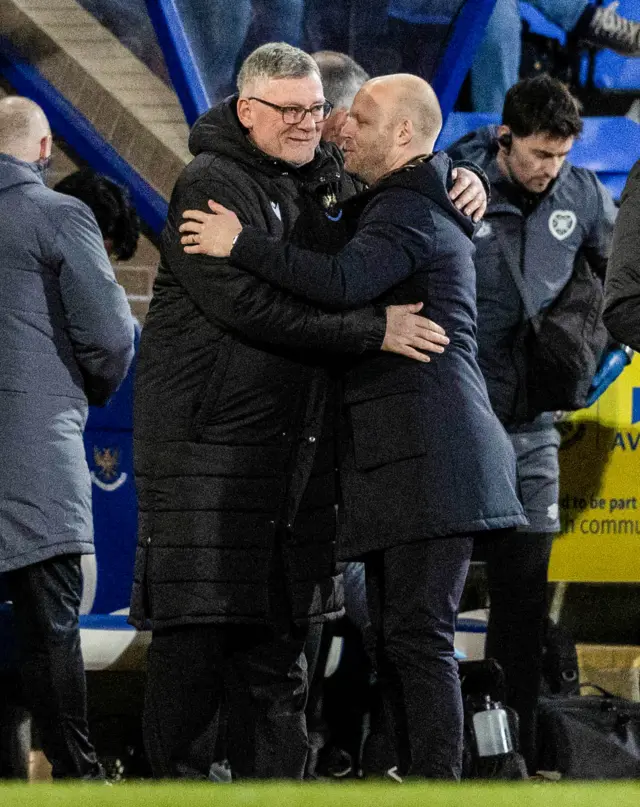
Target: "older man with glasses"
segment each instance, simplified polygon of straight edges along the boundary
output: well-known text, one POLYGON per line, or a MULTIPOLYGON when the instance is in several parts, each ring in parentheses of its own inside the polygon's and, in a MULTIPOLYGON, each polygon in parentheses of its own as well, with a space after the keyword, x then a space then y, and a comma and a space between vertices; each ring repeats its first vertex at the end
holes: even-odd
MULTIPOLYGON (((212 109, 196 122, 189 141, 194 158, 177 181, 161 243, 161 262, 140 347, 135 408, 135 457, 140 506, 139 538, 131 618, 140 627, 149 618, 153 627, 145 711, 145 740, 154 776, 209 777, 220 734, 218 720, 223 698, 228 716, 227 753, 235 777, 301 778, 308 750, 304 712, 307 684, 304 648, 311 626, 343 614, 341 581, 335 563, 336 450, 334 437, 338 399, 334 378, 344 356, 384 349, 427 362, 429 351, 441 352, 447 340, 441 328, 417 314, 422 303, 387 308, 368 306, 336 314, 280 290, 223 260, 184 254, 178 228, 185 209, 205 209, 213 196, 266 233, 330 250, 340 224, 333 207, 356 189, 345 173, 336 147, 320 143, 322 124, 332 107, 325 100, 316 63, 304 52, 279 42, 258 48, 245 62, 238 77, 239 96, 212 109)), ((486 198, 473 182, 455 202, 477 212, 486 198)))

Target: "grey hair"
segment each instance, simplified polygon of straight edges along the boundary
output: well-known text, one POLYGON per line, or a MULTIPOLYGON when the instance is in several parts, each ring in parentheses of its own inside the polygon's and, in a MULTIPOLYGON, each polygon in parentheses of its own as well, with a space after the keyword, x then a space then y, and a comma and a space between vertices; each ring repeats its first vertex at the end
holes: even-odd
POLYGON ((252 52, 244 61, 237 76, 237 87, 241 97, 249 85, 259 80, 280 79, 287 78, 296 79, 316 75, 320 78, 319 68, 311 56, 299 49, 283 42, 276 42, 263 45, 252 52))
POLYGON ((314 53, 313 57, 318 65, 326 99, 330 101, 335 109, 350 108, 357 93, 364 83, 368 80, 369 76, 361 66, 346 54, 334 51, 327 50, 314 53))

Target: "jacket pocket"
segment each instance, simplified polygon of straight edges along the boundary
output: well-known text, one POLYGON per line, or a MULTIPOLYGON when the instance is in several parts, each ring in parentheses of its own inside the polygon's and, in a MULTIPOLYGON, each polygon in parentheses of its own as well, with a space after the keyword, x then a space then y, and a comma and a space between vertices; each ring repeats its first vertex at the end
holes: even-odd
POLYGON ((197 440, 201 437, 204 429, 213 415, 221 391, 223 386, 231 354, 231 336, 226 333, 218 343, 218 351, 201 399, 200 405, 196 408, 192 422, 192 434, 197 440))
POLYGON ((423 455, 427 449, 422 420, 422 406, 421 397, 418 392, 407 392, 353 403, 348 408, 352 432, 355 465, 358 470, 368 470, 391 463, 423 455))

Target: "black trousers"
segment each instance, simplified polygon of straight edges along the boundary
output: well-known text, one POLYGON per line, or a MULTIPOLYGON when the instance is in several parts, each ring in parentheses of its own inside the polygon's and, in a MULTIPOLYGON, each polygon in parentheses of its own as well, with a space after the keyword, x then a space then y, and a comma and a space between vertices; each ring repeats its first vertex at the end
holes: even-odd
POLYGON ((277 778, 302 779, 308 750, 305 711, 307 692, 307 667, 304 651, 307 628, 290 627, 272 628, 238 624, 205 624, 154 631, 148 658, 148 673, 143 725, 146 749, 154 777, 208 778, 211 764, 226 755, 236 778, 277 778))
POLYGON ((454 655, 455 620, 469 565, 473 543, 471 538, 452 537, 408 544, 368 554, 365 558, 367 595, 371 620, 376 636, 376 664, 381 694, 390 735, 394 738, 401 773, 436 779, 460 779, 462 763, 463 712, 458 665, 454 655))
POLYGON ((81 652, 78 616, 82 592, 82 575, 79 555, 63 555, 7 573, 5 577, 13 607, 20 655, 23 696, 39 731, 43 750, 52 766, 53 778, 103 778, 103 773, 89 738, 86 703, 86 682, 81 652))
POLYGON ((549 533, 532 533, 505 531, 480 544, 480 557, 486 560, 489 588, 490 608, 485 655, 496 659, 504 669, 507 689, 507 704, 517 711, 520 723, 520 749, 532 774, 537 770, 536 749, 537 707, 542 671, 542 654, 547 612, 547 582, 549 562, 554 535, 549 533))

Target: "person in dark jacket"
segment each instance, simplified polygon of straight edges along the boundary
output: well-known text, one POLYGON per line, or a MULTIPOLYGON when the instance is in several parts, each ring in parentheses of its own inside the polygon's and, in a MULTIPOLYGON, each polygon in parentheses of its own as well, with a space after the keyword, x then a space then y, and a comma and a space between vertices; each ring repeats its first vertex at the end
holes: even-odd
POLYGON ((620 207, 614 230, 612 248, 605 281, 605 306, 603 316, 606 327, 614 338, 640 352, 640 159, 634 165, 629 175, 622 194, 620 207))
POLYGON ((396 75, 367 81, 356 97, 344 130, 345 167, 369 184, 371 189, 344 203, 341 214, 350 240, 335 256, 309 251, 267 235, 222 206, 211 204, 217 216, 189 210, 183 226, 185 250, 230 257, 233 263, 299 295, 340 311, 373 302, 383 305, 424 298, 426 314, 443 323, 451 341, 444 353, 422 364, 373 353, 352 362, 343 375, 347 439, 341 461, 341 512, 340 555, 345 559, 364 559, 371 616, 378 633, 378 663, 394 718, 401 773, 434 778, 460 778, 462 745, 462 705, 453 645, 456 612, 466 576, 474 534, 526 524, 516 491, 515 456, 506 434, 492 410, 476 356, 475 327, 475 279, 471 220, 457 210, 447 193, 452 184, 452 165, 446 154, 431 154, 442 120, 437 99, 428 83, 414 76, 396 75))
POLYGON ((522 336, 525 319, 522 301, 509 266, 522 273, 534 311, 543 311, 555 301, 571 277, 579 252, 604 279, 616 212, 613 200, 592 171, 573 166, 565 159, 582 128, 579 104, 562 83, 544 75, 518 82, 507 93, 501 125, 483 128, 464 137, 448 150, 456 158, 475 160, 485 169, 491 182, 491 202, 475 234, 477 282, 479 359, 494 410, 508 430, 518 458, 518 470, 529 526, 510 535, 497 536, 486 547, 491 605, 487 641, 487 655, 496 658, 505 669, 508 703, 518 711, 522 752, 531 771, 536 769, 536 708, 541 677, 543 632, 547 613, 547 576, 553 537, 559 530, 559 435, 550 412, 531 418, 528 412, 526 378, 528 361, 522 336))
POLYGON ((177 181, 161 243, 161 262, 139 350, 134 415, 135 462, 139 501, 139 535, 131 610, 132 623, 152 626, 145 714, 145 741, 155 776, 208 776, 218 734, 216 721, 223 692, 228 699, 229 759, 235 776, 301 778, 307 752, 305 720, 306 674, 302 651, 309 625, 337 618, 343 613, 341 581, 335 566, 335 444, 336 399, 332 377, 340 354, 393 349, 426 363, 422 350, 442 350, 442 330, 415 313, 422 304, 387 308, 368 306, 334 314, 282 291, 225 261, 183 254, 178 228, 184 209, 203 208, 214 193, 254 226, 276 236, 319 239, 329 246, 335 230, 334 204, 353 192, 353 182, 344 175, 338 149, 319 143, 322 123, 328 112, 316 64, 304 52, 278 42, 258 49, 246 60, 238 80, 240 95, 206 113, 193 128, 189 145, 195 157, 177 181), (310 232, 306 220, 317 222, 310 232))
POLYGON ((9 97, 0 101, 0 227, 2 294, 0 313, 0 439, 5 460, 0 468, 0 567, 12 601, 20 649, 24 696, 40 732, 43 750, 51 763, 54 778, 100 778, 103 774, 88 735, 84 676, 78 619, 82 590, 81 556, 94 553, 90 478, 82 438, 88 410, 87 393, 104 403, 126 374, 133 355, 133 322, 123 289, 116 282, 95 218, 84 203, 46 188, 41 175, 51 153, 50 128, 42 110, 27 98, 9 97))
MULTIPOLYGON (((343 146, 342 130, 347 119, 349 110, 358 91, 370 77, 355 61, 345 54, 332 51, 322 51, 311 54, 319 67, 325 96, 334 106, 323 127, 322 139, 343 146)), ((320 756, 317 750, 327 737, 327 724, 321 717, 324 668, 323 658, 319 654, 316 666, 316 681, 310 680, 310 689, 307 707, 307 723, 311 723, 310 734, 310 753, 308 759, 308 770, 312 775, 317 762, 321 773, 332 771, 335 776, 340 777, 361 767, 362 737, 352 734, 349 750, 332 747, 331 742, 323 747, 320 756), (322 730, 311 733, 314 724, 322 730)), ((343 572, 345 595, 345 616, 358 630, 351 632, 351 641, 357 643, 363 639, 369 644, 370 625, 367 606, 364 564, 360 561, 353 561, 345 565, 343 572)), ((459 209, 467 209, 467 203, 476 197, 472 181, 474 175, 467 172, 465 178, 459 164, 452 172, 455 183, 449 195, 459 209)), ((350 680, 359 693, 362 706, 366 706, 366 698, 361 698, 364 691, 376 692, 375 687, 370 687, 371 670, 367 663, 369 659, 363 647, 353 653, 364 662, 357 677, 352 664, 350 680)), ((323 652, 328 654, 331 644, 326 635, 334 626, 324 628, 324 638, 321 645, 323 652)), ((479 221, 487 206, 481 204, 474 211, 468 210, 474 221, 479 221)), ((478 170, 475 165, 468 163, 467 168, 478 170)), ((343 692, 344 699, 349 699, 349 693, 343 692)), ((364 731, 364 719, 359 728, 364 731)), ((338 622, 337 631, 343 630, 338 622)), ((358 725, 356 719, 351 725, 358 725)))

